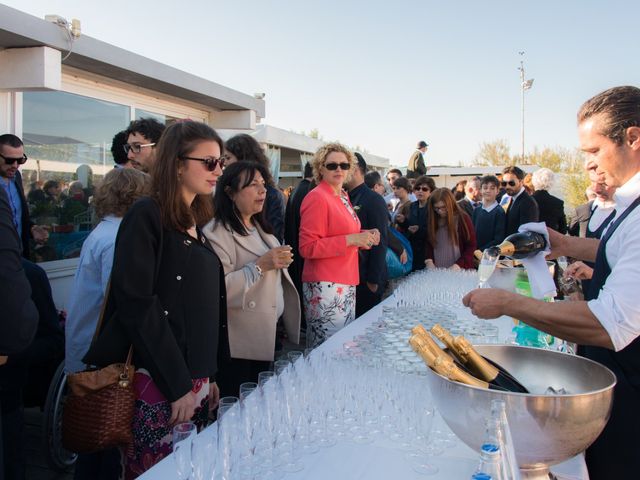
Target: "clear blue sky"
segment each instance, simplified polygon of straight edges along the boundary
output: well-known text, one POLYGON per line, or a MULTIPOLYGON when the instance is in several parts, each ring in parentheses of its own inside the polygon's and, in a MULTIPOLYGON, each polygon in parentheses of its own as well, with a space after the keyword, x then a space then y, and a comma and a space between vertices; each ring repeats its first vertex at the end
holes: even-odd
POLYGON ((393 164, 405 165, 417 141, 424 138, 431 146, 427 157, 429 164, 471 163, 481 142, 505 138, 516 153, 520 143, 520 116, 519 51, 524 49, 527 78, 535 78, 533 89, 527 92, 527 149, 536 146, 576 147, 575 114, 582 101, 607 87, 624 84, 640 85, 637 45, 637 0, 560 0, 500 1, 372 0, 326 0, 312 3, 302 0, 191 0, 179 2, 164 0, 110 1, 16 0, 3 3, 39 17, 52 13, 82 20, 82 33, 247 93, 266 92, 267 112, 264 123, 295 131, 318 129, 325 139, 336 139, 389 158, 393 164))

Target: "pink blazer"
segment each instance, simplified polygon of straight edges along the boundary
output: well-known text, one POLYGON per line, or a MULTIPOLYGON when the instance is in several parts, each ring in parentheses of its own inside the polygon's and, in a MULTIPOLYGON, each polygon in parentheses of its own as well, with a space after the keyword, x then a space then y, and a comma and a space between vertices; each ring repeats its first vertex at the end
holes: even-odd
POLYGON ((361 232, 361 225, 357 215, 351 214, 330 185, 323 181, 319 185, 306 195, 301 206, 301 216, 299 236, 299 252, 305 260, 302 276, 302 282, 315 282, 319 281, 339 283, 349 285, 358 285, 359 281, 358 258, 358 246, 347 246, 346 235, 361 232))

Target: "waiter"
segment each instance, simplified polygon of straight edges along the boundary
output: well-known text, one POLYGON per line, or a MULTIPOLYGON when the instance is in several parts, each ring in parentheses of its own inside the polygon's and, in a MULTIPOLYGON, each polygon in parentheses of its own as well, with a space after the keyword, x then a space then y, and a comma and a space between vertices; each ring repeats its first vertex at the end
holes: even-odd
POLYGON ((548 303, 500 290, 486 289, 471 291, 462 301, 480 318, 495 318, 505 315, 520 319, 534 327, 566 340, 581 344, 584 356, 604 364, 616 374, 617 380, 611 417, 602 434, 587 451, 586 460, 591 480, 639 478, 640 468, 640 304, 637 300, 637 290, 640 283, 640 139, 640 88, 627 86, 613 88, 598 94, 583 105, 578 114, 580 148, 585 153, 587 169, 604 179, 607 186, 615 187, 616 214, 600 239, 568 237, 549 229, 552 257, 564 255, 596 263, 589 292, 585 292, 585 301, 548 303))

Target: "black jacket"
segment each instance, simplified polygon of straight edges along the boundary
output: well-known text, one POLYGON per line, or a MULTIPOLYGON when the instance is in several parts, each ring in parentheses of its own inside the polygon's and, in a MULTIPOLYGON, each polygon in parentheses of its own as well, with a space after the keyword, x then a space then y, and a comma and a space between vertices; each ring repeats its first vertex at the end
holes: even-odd
POLYGON ((267 221, 273 229, 273 233, 281 244, 284 240, 285 222, 285 201, 283 193, 281 192, 275 187, 268 185, 266 188, 265 215, 267 221))
POLYGON ((378 285, 380 292, 386 283, 388 277, 386 263, 387 237, 388 211, 383 197, 373 191, 364 183, 348 192, 351 202, 360 220, 362 230, 377 228, 380 232, 380 243, 369 250, 359 249, 359 272, 360 284, 367 282, 378 285))
POLYGON ((474 207, 473 206, 466 196, 465 197, 457 202, 460 207, 468 214, 470 218, 473 216, 474 207))
POLYGON ((0 187, 0 303, 2 311, 0 318, 0 355, 12 355, 26 348, 31 342, 37 330, 39 314, 31 298, 31 288, 22 265, 20 241, 14 225, 11 209, 4 189, 0 187))
POLYGON ((538 190, 534 192, 532 196, 538 205, 539 211, 539 221, 546 223, 547 227, 551 228, 562 234, 566 234, 568 229, 564 208, 564 202, 560 199, 550 194, 545 190, 538 190))
POLYGON ((511 200, 507 212, 506 218, 505 237, 517 232, 520 225, 531 222, 539 222, 539 212, 537 202, 524 190, 516 199, 515 201, 511 200))
POLYGON ((83 360, 88 364, 102 366, 124 361, 129 345, 134 344, 134 366, 147 369, 163 395, 172 402, 186 394, 192 387, 191 379, 214 378, 217 368, 218 340, 227 341, 226 330, 221 333, 218 328, 226 328, 226 295, 223 269, 218 258, 206 241, 201 244, 185 233, 162 227, 159 206, 152 199, 144 198, 135 203, 122 220, 116 240, 110 292, 100 335, 83 360))
POLYGON ((285 243, 292 247, 292 251, 294 255, 292 264, 288 267, 289 273, 300 295, 302 294, 302 285, 301 278, 304 265, 304 259, 299 252, 300 209, 303 200, 307 194, 313 187, 313 183, 307 179, 303 179, 290 195, 286 208, 285 217, 284 235, 285 243))

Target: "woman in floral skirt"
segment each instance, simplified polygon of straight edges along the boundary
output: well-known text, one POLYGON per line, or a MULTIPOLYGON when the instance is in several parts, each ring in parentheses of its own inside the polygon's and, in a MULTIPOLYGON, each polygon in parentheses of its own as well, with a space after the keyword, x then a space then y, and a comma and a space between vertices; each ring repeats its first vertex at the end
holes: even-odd
POLYGON ((312 162, 314 176, 318 186, 306 196, 302 203, 299 242, 300 253, 305 259, 304 269, 302 274, 304 307, 307 324, 307 347, 316 347, 355 318, 355 290, 359 283, 358 260, 358 248, 369 249, 380 242, 380 235, 377 229, 361 230, 360 221, 350 202, 347 194, 342 188, 355 162, 355 157, 349 149, 338 143, 330 143, 320 148, 316 153, 312 162))

